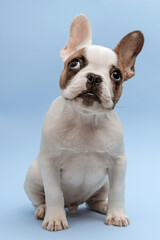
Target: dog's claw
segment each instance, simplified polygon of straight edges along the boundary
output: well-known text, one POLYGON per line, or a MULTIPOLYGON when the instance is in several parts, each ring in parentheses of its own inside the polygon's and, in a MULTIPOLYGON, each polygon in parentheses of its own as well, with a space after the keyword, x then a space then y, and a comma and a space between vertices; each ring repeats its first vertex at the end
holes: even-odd
POLYGON ((61 224, 64 230, 65 229, 66 231, 67 227, 66 226, 62 221, 61 224))

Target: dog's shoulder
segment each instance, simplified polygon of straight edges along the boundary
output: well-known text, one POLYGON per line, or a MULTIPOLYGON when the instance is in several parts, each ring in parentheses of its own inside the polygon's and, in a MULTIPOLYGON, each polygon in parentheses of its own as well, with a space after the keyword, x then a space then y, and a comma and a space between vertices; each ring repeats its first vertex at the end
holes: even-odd
POLYGON ((54 100, 51 105, 45 117, 43 127, 42 129, 42 133, 47 133, 47 132, 51 130, 49 129, 56 128, 61 117, 63 112, 64 101, 62 97, 60 96, 54 100))

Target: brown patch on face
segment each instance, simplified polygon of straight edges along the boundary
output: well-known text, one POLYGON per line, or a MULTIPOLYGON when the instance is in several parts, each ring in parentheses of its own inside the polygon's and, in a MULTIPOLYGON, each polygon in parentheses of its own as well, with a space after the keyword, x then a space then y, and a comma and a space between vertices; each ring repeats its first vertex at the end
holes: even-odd
POLYGON ((64 69, 61 75, 60 80, 60 88, 63 89, 67 86, 73 77, 82 69, 87 66, 88 62, 85 55, 85 48, 84 48, 82 49, 81 49, 73 54, 65 61, 64 65, 64 69), (68 65, 69 65, 69 63, 74 59, 78 59, 80 63, 80 68, 78 69, 70 69, 68 65))
POLYGON ((113 87, 113 92, 114 96, 112 100, 113 100, 114 106, 116 105, 116 104, 119 100, 121 96, 123 88, 122 83, 123 85, 124 79, 124 70, 122 65, 121 62, 118 61, 116 68, 115 66, 112 66, 112 67, 110 71, 110 77, 111 75, 111 73, 115 70, 119 70, 121 72, 122 78, 120 82, 118 82, 114 81, 111 77, 112 87, 113 87))

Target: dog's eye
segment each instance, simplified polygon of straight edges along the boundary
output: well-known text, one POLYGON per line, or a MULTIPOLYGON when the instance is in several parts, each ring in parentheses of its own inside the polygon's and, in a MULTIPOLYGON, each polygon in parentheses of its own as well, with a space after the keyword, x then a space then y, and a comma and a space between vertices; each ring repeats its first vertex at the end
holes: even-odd
POLYGON ((115 70, 111 73, 111 77, 114 81, 118 82, 121 81, 122 77, 122 75, 120 71, 121 70, 115 70))
POLYGON ((68 64, 70 65, 68 65, 70 69, 79 69, 80 67, 80 63, 78 59, 74 59, 68 64))

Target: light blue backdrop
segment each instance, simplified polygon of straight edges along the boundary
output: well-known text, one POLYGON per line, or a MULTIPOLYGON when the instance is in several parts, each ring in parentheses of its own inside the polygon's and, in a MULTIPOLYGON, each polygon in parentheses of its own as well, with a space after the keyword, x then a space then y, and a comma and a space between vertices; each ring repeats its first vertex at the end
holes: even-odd
POLYGON ((160 56, 160 29, 160 2, 155 0, 150 1, 144 0, 127 1, 103 0, 96 1, 48 0, 9 0, 0 0, 0 178, 1 190, 0 205, 1 209, 0 216, 0 239, 13 239, 76 239, 134 239, 159 239, 160 193, 159 189, 160 179, 159 169, 160 165, 159 153, 160 145, 160 99, 160 56), (47 232, 41 228, 41 221, 35 220, 33 209, 23 190, 23 182, 30 162, 35 158, 39 148, 41 129, 44 117, 53 99, 59 96, 59 77, 63 68, 63 64, 59 56, 59 52, 66 42, 68 37, 70 23, 75 15, 81 13, 85 14, 91 22, 93 33, 93 43, 113 48, 124 35, 133 30, 141 30, 145 37, 145 45, 136 62, 136 76, 125 83, 122 97, 116 109, 124 125, 126 150, 128 158, 128 164, 126 184, 126 207, 131 220, 131 225, 126 228, 109 227, 103 224, 105 217, 85 209, 85 205, 80 207, 77 217, 68 216, 69 224, 69 230, 53 233, 47 232))

